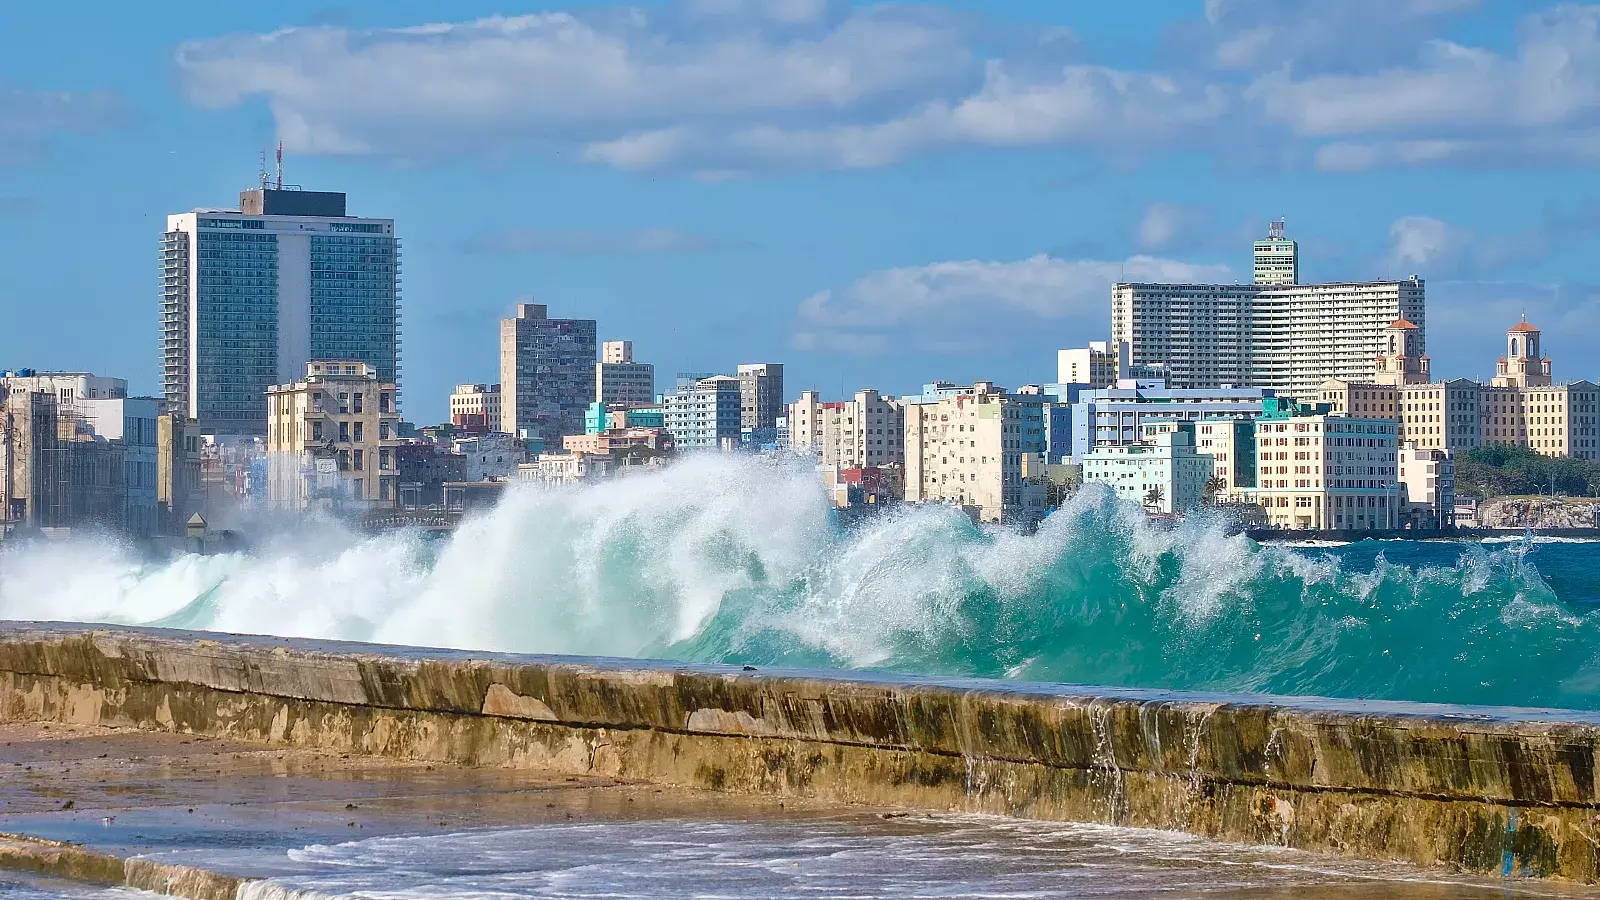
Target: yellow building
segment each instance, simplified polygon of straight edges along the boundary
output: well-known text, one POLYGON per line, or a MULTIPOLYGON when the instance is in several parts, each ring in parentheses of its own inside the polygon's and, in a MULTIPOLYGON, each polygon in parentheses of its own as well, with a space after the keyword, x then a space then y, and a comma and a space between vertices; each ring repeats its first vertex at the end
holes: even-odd
POLYGON ((1469 380, 1430 381, 1428 359, 1414 344, 1417 329, 1401 319, 1384 330, 1387 352, 1377 360, 1378 383, 1324 382, 1317 398, 1336 414, 1394 419, 1400 426, 1400 439, 1422 450, 1441 450, 1453 454, 1486 445, 1523 446, 1545 455, 1600 459, 1600 387, 1584 380, 1565 385, 1553 384, 1551 359, 1543 356, 1541 330, 1523 320, 1507 331, 1507 355, 1497 360, 1495 379, 1488 385, 1469 380))
POLYGON ((314 506, 387 505, 397 500, 395 447, 399 445, 395 384, 379 381, 373 366, 357 361, 332 360, 308 362, 306 378, 297 382, 270 386, 266 391, 268 412, 268 499, 271 506, 298 509, 314 506))
POLYGON ((969 390, 938 397, 905 398, 905 499, 909 502, 938 502, 954 504, 974 511, 980 522, 1006 522, 1036 520, 1044 516, 1044 486, 1042 476, 1042 420, 1039 404, 1020 401, 990 383, 980 382, 969 390))
POLYGON ((882 467, 901 464, 904 459, 904 404, 894 397, 881 396, 876 390, 858 391, 852 400, 824 403, 816 391, 804 391, 798 401, 788 405, 791 447, 798 451, 807 450, 818 454, 823 468, 882 467))
POLYGON ((1343 417, 1329 414, 1326 408, 1269 399, 1267 413, 1256 421, 1257 455, 1257 485, 1242 498, 1263 507, 1268 524, 1279 528, 1325 530, 1386 530, 1398 527, 1401 495, 1398 483, 1398 423, 1389 419, 1343 417))

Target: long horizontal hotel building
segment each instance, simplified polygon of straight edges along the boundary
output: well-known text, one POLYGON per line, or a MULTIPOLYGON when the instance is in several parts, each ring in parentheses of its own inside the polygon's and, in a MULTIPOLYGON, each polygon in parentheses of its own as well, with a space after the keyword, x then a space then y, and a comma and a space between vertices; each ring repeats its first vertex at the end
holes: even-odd
POLYGON ((1415 341, 1418 352, 1425 352, 1425 281, 1415 276, 1400 281, 1300 284, 1296 244, 1284 237, 1281 222, 1275 222, 1270 237, 1255 244, 1255 283, 1234 285, 1119 283, 1112 288, 1112 340, 1128 342, 1133 367, 1165 363, 1170 388, 1213 389, 1227 386, 1269 388, 1284 396, 1315 397, 1323 382, 1334 379, 1362 383, 1374 381, 1376 361, 1383 351, 1384 329, 1401 318, 1417 325, 1415 341))

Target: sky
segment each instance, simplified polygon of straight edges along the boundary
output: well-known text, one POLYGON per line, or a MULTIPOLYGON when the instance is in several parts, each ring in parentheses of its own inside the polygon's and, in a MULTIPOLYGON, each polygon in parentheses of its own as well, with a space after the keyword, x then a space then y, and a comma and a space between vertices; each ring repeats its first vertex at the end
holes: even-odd
POLYGON ((1428 279, 1428 346, 1435 376, 1489 378, 1508 327, 1524 316, 1544 329, 1558 380, 1600 379, 1600 275, 1591 271, 1600 225, 1600 5, 1474 0, 1161 0, 1135 4, 1013 0, 878 4, 823 0, 676 0, 672 2, 320 2, 135 4, 0 3, 0 366, 87 370, 128 378, 134 392, 157 392, 157 245, 167 214, 232 203, 256 181, 262 150, 284 142, 286 182, 348 193, 352 214, 395 219, 403 244, 403 412, 418 423, 445 419, 452 384, 497 380, 497 320, 521 300, 547 303, 552 316, 598 319, 601 339, 630 339, 665 388, 677 372, 731 371, 741 362, 785 362, 788 390, 911 392, 931 381, 1052 382, 1056 350, 1109 337, 1109 285, 1116 280, 1249 280, 1250 244, 1278 216, 1301 246, 1302 280, 1428 279))

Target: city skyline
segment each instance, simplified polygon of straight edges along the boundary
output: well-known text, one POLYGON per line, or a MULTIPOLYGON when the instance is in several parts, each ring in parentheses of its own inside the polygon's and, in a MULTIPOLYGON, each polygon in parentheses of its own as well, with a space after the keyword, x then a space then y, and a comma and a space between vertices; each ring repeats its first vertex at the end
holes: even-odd
POLYGON ((1437 377, 1488 379, 1499 338, 1480 326, 1527 316, 1544 328, 1563 381, 1600 376, 1581 341, 1600 321, 1583 262, 1595 232, 1585 125, 1600 99, 1574 87, 1524 109, 1516 92, 1595 67, 1597 7, 1484 2, 1312 5, 1245 2, 1165 4, 1151 18, 1022 2, 997 10, 975 4, 701 3, 654 4, 626 22, 607 4, 400 4, 344 12, 291 1, 268 9, 134 12, 104 5, 96 33, 66 28, 63 9, 0 11, 0 233, 7 241, 10 297, 67 297, 76 328, 50 329, 46 304, 21 305, 21 325, 0 336, 0 365, 125 375, 134 394, 159 395, 157 298, 150 260, 169 212, 229 204, 253 182, 261 151, 284 139, 289 182, 346 194, 359 214, 392 219, 405 247, 403 412, 416 422, 442 421, 453 384, 495 381, 497 322, 524 301, 599 321, 599 340, 631 339, 664 390, 676 371, 728 371, 747 359, 783 360, 788 400, 810 387, 843 398, 866 386, 902 395, 931 380, 1048 381, 1057 349, 1108 339, 1112 281, 1250 281, 1249 246, 1281 215, 1300 244, 1304 282, 1424 277, 1430 292, 1429 350, 1437 377), (603 91, 590 57, 529 62, 556 32, 620 51, 622 72, 658 75, 649 90, 627 77, 603 91), (449 89, 482 100, 483 114, 377 100, 415 96, 421 73, 444 71, 449 89), (392 93, 379 98, 350 75, 359 64, 425 60, 443 68, 383 69, 392 93), (528 102, 490 90, 499 78, 559 85, 564 96, 528 102), (764 79, 752 46, 793 63, 792 80, 764 79), (1399 99, 1355 111, 1332 95, 1378 98, 1387 85, 1399 99), (84 227, 95 233, 93 265, 63 235, 84 227), (1022 129, 1000 126, 1027 96, 1038 100, 1022 129), (1472 111, 1443 101, 1493 82, 1472 111), (1061 111, 1067 97, 1083 100, 1096 128, 1061 111), (699 83, 686 81, 688 55, 710 60, 699 83), (838 83, 815 81, 821 62, 840 62, 838 83), (755 140, 765 129, 790 136, 783 146, 755 140), (754 77, 766 91, 727 96, 754 77))

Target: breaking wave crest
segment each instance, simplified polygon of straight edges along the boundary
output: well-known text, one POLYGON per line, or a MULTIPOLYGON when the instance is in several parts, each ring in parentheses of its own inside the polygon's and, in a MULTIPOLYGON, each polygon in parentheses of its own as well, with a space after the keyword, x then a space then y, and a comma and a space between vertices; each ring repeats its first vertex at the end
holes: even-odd
POLYGON ((0 551, 0 618, 90 621, 508 651, 667 657, 687 660, 880 669, 1098 684, 1471 703, 1600 708, 1600 614, 1558 598, 1534 564, 1536 556, 1570 551, 1519 544, 1464 547, 1453 564, 1408 566, 1379 556, 1358 570, 1331 550, 1260 546, 1203 516, 1165 529, 1102 490, 1086 489, 1032 534, 981 528, 950 508, 912 507, 845 530, 836 525, 810 471, 763 459, 702 456, 651 474, 572 489, 514 488, 495 510, 470 519, 446 540, 406 531, 365 537, 315 519, 248 552, 149 563, 111 543, 86 540, 15 545, 0 551))

